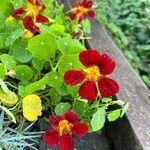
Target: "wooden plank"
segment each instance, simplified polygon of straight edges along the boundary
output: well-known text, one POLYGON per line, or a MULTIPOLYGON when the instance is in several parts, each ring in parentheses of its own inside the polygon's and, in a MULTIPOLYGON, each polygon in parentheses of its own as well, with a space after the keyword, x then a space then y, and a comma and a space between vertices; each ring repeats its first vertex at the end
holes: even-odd
MULTIPOLYGON (((130 103, 130 106, 126 116, 129 122, 127 127, 132 129, 132 134, 134 134, 134 140, 133 144, 134 149, 140 150, 141 149, 146 150, 150 150, 150 92, 143 82, 137 74, 133 69, 121 52, 116 46, 113 42, 108 35, 106 31, 98 22, 94 21, 92 21, 92 34, 91 37, 93 38, 87 41, 89 46, 93 49, 98 50, 102 53, 108 53, 116 62, 117 63, 117 67, 115 71, 111 76, 114 79, 118 82, 120 86, 120 90, 118 94, 116 95, 118 99, 120 99, 130 103)), ((115 145, 117 150, 123 150, 123 149, 130 150, 126 145, 132 142, 128 141, 128 136, 132 141, 130 133, 129 135, 127 130, 126 129, 126 134, 122 133, 119 134, 117 138, 121 138, 120 143, 125 146, 120 149, 119 149, 118 145, 115 145)), ((72 5, 77 1, 75 0, 62 0, 62 1, 65 5, 65 7, 70 9, 72 5)), ((117 129, 116 127, 120 127, 124 128, 124 123, 125 122, 121 121, 116 125, 112 125, 112 129, 117 129)), ((114 135, 112 133, 112 138, 116 136, 115 134, 117 131, 113 131, 114 135)), ((119 133, 120 128, 118 128, 119 133)), ((131 150, 133 150, 132 147, 131 150)))

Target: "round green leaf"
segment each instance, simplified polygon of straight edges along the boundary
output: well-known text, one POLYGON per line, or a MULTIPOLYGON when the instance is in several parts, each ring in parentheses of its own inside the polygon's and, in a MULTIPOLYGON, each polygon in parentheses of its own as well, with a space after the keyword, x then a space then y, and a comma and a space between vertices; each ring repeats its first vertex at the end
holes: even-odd
POLYGON ((26 65, 19 65, 15 67, 16 77, 17 79, 22 80, 30 80, 32 78, 33 74, 33 72, 31 68, 26 65))
POLYGON ((67 101, 66 103, 60 103, 55 107, 55 111, 56 115, 65 115, 63 114, 70 110, 70 105, 67 101))
POLYGON ((61 87, 61 86, 63 82, 62 78, 59 74, 58 72, 51 72, 46 75, 47 81, 47 85, 52 86, 50 87, 55 87, 56 88, 61 87))
POLYGON ((79 60, 79 56, 77 55, 64 55, 61 60, 58 66, 58 69, 59 73, 63 75, 65 71, 72 69, 74 69, 78 70, 82 68, 83 68, 83 66, 80 62, 79 60))
POLYGON ((77 54, 81 51, 86 49, 81 45, 73 45, 68 49, 68 53, 71 54, 77 54))
POLYGON ((15 61, 14 57, 8 54, 4 54, 0 56, 0 58, 2 62, 6 67, 7 70, 14 69, 16 65, 16 61, 15 61))
POLYGON ((65 27, 62 25, 57 24, 53 24, 50 26, 50 29, 54 34, 59 35, 63 35, 65 32, 65 27))
POLYGON ((119 109, 112 111, 107 115, 107 117, 109 121, 113 121, 117 120, 120 116, 120 114, 121 110, 119 109))
POLYGON ((16 41, 13 45, 12 50, 12 54, 16 60, 21 62, 24 63, 30 61, 32 59, 32 55, 31 52, 28 51, 28 42, 25 40, 21 40, 23 41, 16 41))
POLYGON ((76 86, 67 86, 67 91, 71 96, 75 97, 77 95, 79 87, 79 85, 74 85, 76 86))
POLYGON ((49 60, 50 57, 54 57, 56 49, 57 49, 57 43, 53 35, 49 33, 43 33, 45 34, 41 34, 37 36, 36 36, 33 38, 29 40, 28 48, 30 52, 31 52, 33 56, 40 58, 46 61, 49 60))
POLYGON ((10 45, 17 39, 22 35, 23 31, 21 28, 19 29, 17 29, 11 33, 11 35, 6 38, 5 45, 8 46, 10 45))
POLYGON ((1 62, 0 65, 0 78, 3 79, 5 78, 6 71, 5 67, 1 62))
POLYGON ((32 60, 32 64, 35 69, 40 70, 41 70, 44 64, 44 61, 38 58, 34 57, 32 60))
POLYGON ((38 81, 32 83, 26 86, 25 91, 25 93, 28 94, 26 95, 31 94, 36 91, 45 89, 46 85, 46 81, 47 82, 45 77, 44 77, 38 81))
POLYGON ((63 54, 68 54, 68 50, 69 48, 73 43, 73 39, 70 37, 62 37, 64 38, 60 38, 58 41, 58 48, 61 52, 63 54))
POLYGON ((103 107, 99 108, 96 112, 96 113, 93 114, 91 121, 91 126, 93 131, 97 131, 101 129, 104 125, 105 121, 105 117, 106 113, 105 111, 105 107, 103 107))
POLYGON ((60 95, 55 88, 51 88, 49 92, 52 104, 56 105, 57 104, 61 101, 61 96, 60 95))

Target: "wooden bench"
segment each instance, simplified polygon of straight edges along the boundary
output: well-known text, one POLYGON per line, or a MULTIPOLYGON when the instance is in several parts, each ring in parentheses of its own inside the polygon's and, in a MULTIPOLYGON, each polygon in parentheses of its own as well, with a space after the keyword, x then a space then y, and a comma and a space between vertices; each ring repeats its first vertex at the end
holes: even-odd
MULTIPOLYGON (((105 128, 103 130, 102 134, 98 135, 99 134, 90 134, 85 137, 79 141, 76 138, 76 145, 79 150, 150 150, 150 92, 143 82, 131 66, 122 53, 116 46, 109 36, 106 31, 95 19, 92 23, 92 33, 91 35, 92 39, 86 41, 87 47, 93 49, 98 50, 102 53, 108 53, 117 63, 117 67, 115 72, 110 76, 118 82, 120 86, 120 92, 115 96, 119 99, 130 103, 128 111, 125 117, 115 122, 107 123, 105 128)), ((66 11, 72 7, 76 0, 59 0, 59 2, 63 3, 66 11)), ((39 150, 46 150, 47 148, 44 142, 41 139, 39 150)), ((39 119, 40 129, 45 130, 48 126, 43 125, 43 121, 39 119)))

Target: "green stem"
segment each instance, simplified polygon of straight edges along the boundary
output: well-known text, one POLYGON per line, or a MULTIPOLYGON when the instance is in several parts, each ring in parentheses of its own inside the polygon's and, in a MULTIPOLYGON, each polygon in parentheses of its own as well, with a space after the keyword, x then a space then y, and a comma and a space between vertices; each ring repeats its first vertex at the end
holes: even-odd
POLYGON ((11 87, 17 90, 18 90, 18 88, 10 83, 6 81, 5 83, 11 87))
POLYGON ((55 68, 53 67, 51 59, 49 59, 50 67, 52 68, 53 72, 55 72, 55 68))
POLYGON ((62 58, 62 56, 61 56, 56 65, 53 69, 53 70, 55 73, 57 69, 60 62, 62 58))

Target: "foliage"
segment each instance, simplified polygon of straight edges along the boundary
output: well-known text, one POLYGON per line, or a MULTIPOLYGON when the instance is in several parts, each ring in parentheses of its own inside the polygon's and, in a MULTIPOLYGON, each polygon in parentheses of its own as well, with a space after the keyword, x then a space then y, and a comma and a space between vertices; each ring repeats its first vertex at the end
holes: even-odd
POLYGON ((30 148, 36 150, 35 146, 34 146, 36 142, 38 142, 37 140, 41 135, 42 132, 32 132, 28 131, 33 125, 33 123, 28 126, 25 127, 24 122, 24 121, 19 125, 17 127, 13 126, 10 127, 11 123, 5 116, 4 113, 4 111, 0 111, 0 143, 0 149, 15 150, 24 150, 26 148, 30 148))
POLYGON ((123 1, 125 0, 102 0, 99 2, 100 1, 94 0, 97 1, 98 6, 96 10, 97 18, 98 21, 106 27, 112 36, 112 37, 118 46, 123 52, 133 67, 141 76, 141 77, 148 87, 150 87, 150 39, 150 25, 149 27, 150 21, 150 1, 148 0, 143 1, 129 0, 123 1))
MULTIPOLYGON (((0 98, 1 103, 0 107, 5 113, 8 121, 5 122, 3 111, 1 115, 3 124, 1 124, 2 133, 0 137, 0 143, 4 149, 23 149, 28 147, 34 149, 35 138, 39 136, 40 132, 27 132, 27 129, 32 126, 31 122, 37 120, 40 116, 47 118, 51 115, 57 115, 62 116, 70 111, 75 112, 78 118, 81 121, 80 128, 85 121, 87 132, 89 126, 91 133, 102 129, 106 121, 114 121, 124 115, 128 107, 128 103, 126 104, 118 100, 112 100, 112 96, 118 92, 119 88, 118 84, 114 80, 103 77, 107 74, 111 73, 113 70, 116 62, 106 54, 100 55, 98 51, 94 50, 88 51, 84 41, 89 35, 91 31, 91 24, 89 20, 90 13, 92 19, 95 15, 91 7, 89 9, 76 6, 80 13, 74 13, 77 15, 77 19, 69 18, 68 14, 64 12, 64 6, 58 4, 56 0, 43 0, 43 3, 33 1, 33 3, 27 4, 32 1, 32 0, 27 3, 22 0, 6 0, 2 8, 0 5, 0 22, 3 26, 0 26, 0 98), (93 80, 88 82, 94 82, 94 89, 98 88, 97 82, 103 78, 107 84, 102 84, 100 88, 104 90, 102 94, 100 89, 94 96, 94 99, 90 100, 81 95, 79 91, 82 85, 80 84, 70 86, 65 79, 65 73, 70 70, 79 70, 81 76, 84 70, 84 81, 93 80), (80 56, 82 52, 86 53, 90 53, 88 61, 99 61, 104 73, 100 73, 101 69, 96 66, 87 66, 82 63, 80 56), (27 119, 25 123, 30 125, 24 129, 22 121, 22 118, 27 119), (23 14, 17 14, 18 8, 23 14), (117 106, 117 109, 111 109, 111 106, 117 106), (39 10, 32 9, 37 7, 39 10), (96 54, 97 57, 93 56, 96 54), (109 95, 104 94, 109 93, 109 95)), ((61 124, 61 130, 63 131, 68 123, 65 119, 61 124)), ((84 7, 91 6, 91 2, 87 5, 84 1, 84 7)), ((84 91, 90 94, 94 94, 90 88, 89 91, 84 91)), ((69 133, 71 127, 69 123, 69 133)), ((86 62, 86 58, 82 59, 86 62)), ((75 77, 74 73, 72 76, 75 77)))

